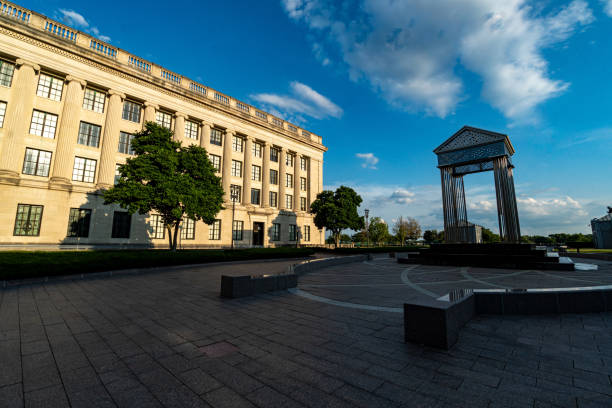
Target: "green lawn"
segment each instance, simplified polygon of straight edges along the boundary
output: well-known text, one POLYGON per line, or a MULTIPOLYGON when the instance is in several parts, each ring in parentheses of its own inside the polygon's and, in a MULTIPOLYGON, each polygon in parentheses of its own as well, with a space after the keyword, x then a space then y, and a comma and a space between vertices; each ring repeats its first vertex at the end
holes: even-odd
MULTIPOLYGON (((580 253, 612 253, 612 249, 605 249, 585 248, 580 248, 580 253)), ((567 252, 577 252, 576 249, 572 248, 568 249, 567 248, 567 252)))
POLYGON ((173 253, 167 250, 119 250, 97 251, 0 251, 0 280, 22 279, 52 276, 97 272, 124 269, 193 264, 227 261, 306 257, 313 254, 315 250, 308 248, 295 248, 283 247, 281 248, 259 248, 232 250, 180 250, 173 253))

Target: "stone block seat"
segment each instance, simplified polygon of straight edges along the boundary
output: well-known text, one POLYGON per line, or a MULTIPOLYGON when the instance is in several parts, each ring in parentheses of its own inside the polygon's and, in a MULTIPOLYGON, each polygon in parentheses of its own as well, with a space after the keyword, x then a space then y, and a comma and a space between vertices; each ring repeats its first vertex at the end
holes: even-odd
POLYGON ((417 251, 419 252, 408 253, 407 257, 398 258, 398 263, 431 265, 452 266, 465 266, 512 269, 560 270, 573 271, 574 265, 569 258, 560 257, 556 254, 550 253, 545 249, 540 249, 531 244, 510 244, 499 243, 495 244, 433 244, 428 248, 417 251))

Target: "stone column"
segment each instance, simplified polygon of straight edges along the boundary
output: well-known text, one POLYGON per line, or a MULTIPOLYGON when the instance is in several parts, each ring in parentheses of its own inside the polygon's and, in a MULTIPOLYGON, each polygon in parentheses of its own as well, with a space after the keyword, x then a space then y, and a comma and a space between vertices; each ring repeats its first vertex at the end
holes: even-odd
POLYGON ((278 198, 279 210, 286 210, 286 203, 285 199, 286 191, 286 150, 283 148, 278 148, 279 152, 278 156, 279 158, 279 179, 278 198))
POLYGON ((242 202, 245 206, 251 203, 251 186, 252 156, 252 152, 253 138, 249 136, 245 136, 244 153, 244 158, 243 163, 244 167, 243 172, 243 197, 242 202))
POLYGON ((316 195, 320 192, 317 186, 318 181, 318 177, 315 178, 313 168, 318 165, 318 161, 314 160, 311 157, 308 162, 307 182, 308 184, 308 206, 316 199, 316 195))
POLYGON ((73 157, 74 147, 78 137, 80 118, 80 113, 82 106, 86 81, 69 75, 66 78, 67 84, 66 89, 65 98, 59 130, 57 134, 57 144, 52 176, 50 180, 51 183, 70 185, 71 181, 74 159, 73 157))
POLYGON ((497 201, 500 236, 503 242, 520 243, 520 225, 518 215, 514 185, 512 168, 506 156, 504 156, 493 159, 497 201))
POLYGON ((294 212, 300 211, 300 193, 301 189, 300 176, 300 166, 299 162, 301 157, 296 153, 294 156, 294 172, 293 179, 294 177, 293 192, 293 208, 294 212))
POLYGON ((118 145, 120 129, 120 123, 122 111, 122 105, 125 95, 111 89, 108 93, 109 94, 106 117, 101 145, 101 151, 98 175, 98 188, 109 188, 113 186, 114 182, 116 162, 116 157, 118 150, 118 145))
POLYGON ((200 146, 206 150, 208 154, 209 153, 211 128, 211 125, 205 121, 203 121, 202 120, 200 130, 201 128, 200 135, 200 146))
POLYGON ((156 122, 156 112, 159 108, 159 106, 150 102, 145 102, 144 104, 145 108, 144 113, 143 127, 146 122, 156 122))
POLYGON ((267 142, 262 142, 263 146, 262 185, 262 207, 266 208, 270 206, 269 198, 270 186, 270 144, 267 142))
POLYGON ((232 151, 232 138, 235 133, 236 132, 228 128, 225 133, 223 149, 222 168, 222 186, 225 194, 224 198, 226 203, 231 203, 230 191, 231 179, 232 151))
POLYGON ((178 111, 175 115, 175 123, 174 136, 174 140, 181 143, 185 141, 185 120, 187 117, 187 115, 179 112, 178 111))
POLYGON ((17 59, 16 64, 16 71, 12 82, 11 97, 7 105, 4 124, 4 135, 2 145, 0 149, 0 178, 14 183, 18 182, 20 176, 22 161, 24 157, 24 148, 23 143, 25 135, 28 134, 32 112, 35 93, 37 84, 36 79, 36 73, 40 70, 40 66, 32 62, 21 59, 17 59))

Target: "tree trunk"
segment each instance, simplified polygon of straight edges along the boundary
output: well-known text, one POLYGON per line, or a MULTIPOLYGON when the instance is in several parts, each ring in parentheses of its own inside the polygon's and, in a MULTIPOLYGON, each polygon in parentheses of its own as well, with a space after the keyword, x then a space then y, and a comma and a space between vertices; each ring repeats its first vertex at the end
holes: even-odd
POLYGON ((339 247, 340 236, 340 232, 334 232, 335 249, 339 247))
POLYGON ((177 222, 174 228, 174 233, 173 246, 172 251, 175 252, 177 248, 177 241, 179 229, 180 224, 180 220, 179 222, 177 222))
POLYGON ((165 226, 168 232, 169 245, 169 249, 172 250, 173 248, 173 238, 171 225, 167 224, 165 226))

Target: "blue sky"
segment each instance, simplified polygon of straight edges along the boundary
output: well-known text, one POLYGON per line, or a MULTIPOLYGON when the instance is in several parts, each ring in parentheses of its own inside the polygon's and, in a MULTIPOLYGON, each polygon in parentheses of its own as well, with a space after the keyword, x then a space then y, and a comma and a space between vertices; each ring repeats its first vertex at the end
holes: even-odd
MULTIPOLYGON (((345 1, 299 0, 214 2, 156 1, 106 2, 103 8, 96 3, 67 0, 31 0, 19 4, 60 20, 160 65, 295 122, 320 135, 329 149, 325 156, 324 183, 329 189, 345 183, 360 192, 371 214, 391 222, 400 215, 415 217, 426 228, 442 228, 439 176, 432 150, 465 124, 508 134, 517 152, 513 159, 522 233, 590 232, 589 219, 605 214, 605 205, 612 205, 612 93, 610 62, 612 55, 612 0, 534 1, 508 0, 422 1, 362 0, 345 1)), ((469 219, 497 231, 493 180, 491 172, 466 177, 469 219)))

